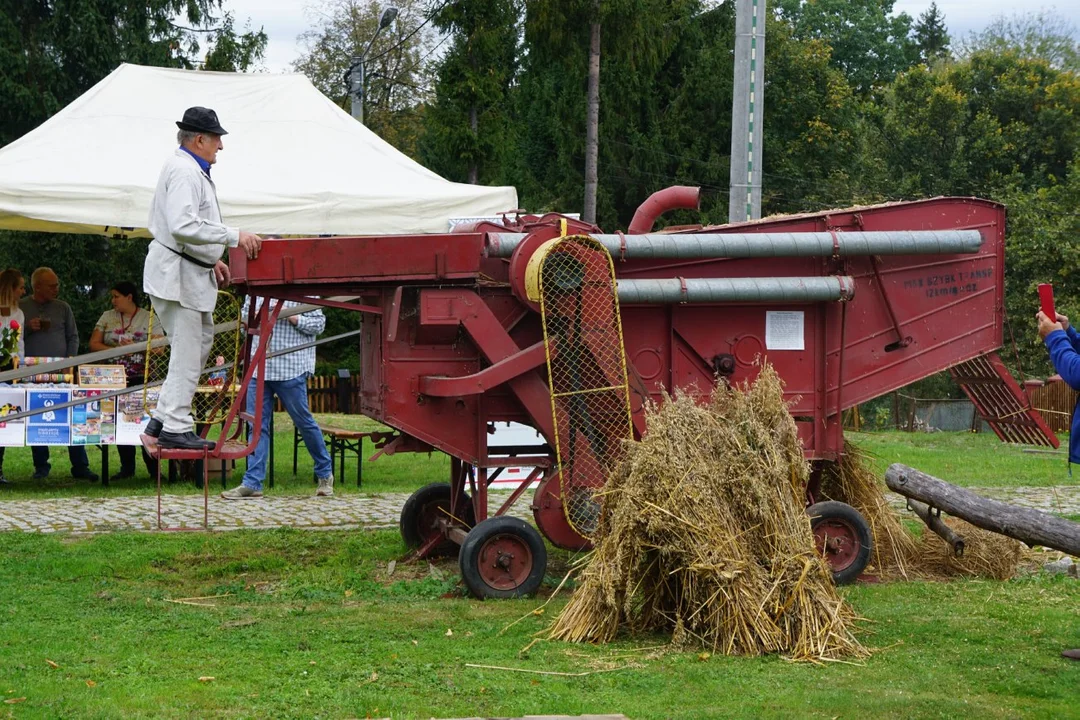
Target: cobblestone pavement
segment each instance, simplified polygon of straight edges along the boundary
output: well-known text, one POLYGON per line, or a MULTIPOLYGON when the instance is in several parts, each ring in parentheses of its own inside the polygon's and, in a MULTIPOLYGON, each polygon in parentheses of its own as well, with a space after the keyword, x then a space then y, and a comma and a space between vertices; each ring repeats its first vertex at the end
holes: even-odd
MULTIPOLYGON (((209 527, 214 530, 259 529, 286 527, 313 529, 386 528, 397 527, 402 506, 408 497, 408 493, 364 494, 338 494, 328 498, 291 495, 274 496, 270 494, 260 499, 233 501, 221 500, 215 492, 209 499, 209 527)), ((157 531, 157 496, 131 496, 111 498, 69 498, 36 500, 0 501, 0 531, 49 532, 102 532, 120 530, 157 531)), ((204 507, 202 495, 165 495, 162 499, 162 526, 167 527, 199 528, 203 525, 204 507)), ((527 519, 531 516, 528 499, 522 498, 514 505, 511 514, 527 519)), ((494 492, 489 495, 489 506, 495 509, 509 496, 509 492, 494 492)))
MULTIPOLYGON (((214 530, 259 529, 286 527, 313 529, 386 528, 397 526, 401 508, 408 493, 358 494, 349 493, 326 498, 269 495, 259 500, 225 501, 212 495, 209 505, 209 527, 214 530)), ((96 498, 76 498, 0 501, 0 531, 51 532, 103 532, 119 530, 153 531, 157 529, 157 500, 155 496, 96 498)), ((1019 506, 1068 515, 1080 515, 1080 486, 1060 486, 1044 488, 1009 488, 973 489, 980 494, 1019 506)), ((201 528, 203 520, 202 496, 164 496, 162 504, 162 523, 167 527, 201 528)), ((526 495, 515 504, 511 514, 530 520, 530 495, 526 495)), ((489 505, 494 511, 508 496, 508 492, 492 492, 489 505)), ((889 493, 889 501, 894 507, 904 508, 904 498, 889 493)))

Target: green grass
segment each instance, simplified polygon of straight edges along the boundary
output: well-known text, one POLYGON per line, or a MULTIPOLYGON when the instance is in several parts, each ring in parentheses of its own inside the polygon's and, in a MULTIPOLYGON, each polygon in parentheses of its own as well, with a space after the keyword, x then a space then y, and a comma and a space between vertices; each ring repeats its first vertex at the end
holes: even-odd
POLYGON ((1067 436, 1062 438, 1060 454, 1045 453, 1050 448, 1034 448, 1003 443, 990 433, 951 432, 931 433, 911 433, 899 431, 869 432, 847 432, 844 437, 872 456, 873 463, 882 475, 891 463, 902 463, 954 484, 969 487, 1041 487, 1080 484, 1080 467, 1076 478, 1070 477, 1066 460, 1067 436))
MULTIPOLYGON (((135 479, 118 480, 107 487, 72 478, 66 448, 54 446, 51 450, 52 471, 49 478, 39 481, 32 478, 34 472, 30 448, 7 448, 3 465, 4 474, 13 485, 0 487, 0 499, 27 499, 76 496, 99 497, 156 494, 155 484, 138 455, 135 479)), ((375 462, 364 462, 362 492, 410 492, 430 482, 449 480, 449 459, 440 452, 429 454, 384 455, 375 462)), ((272 492, 276 494, 310 494, 313 488, 313 463, 302 442, 298 450, 298 470, 294 478, 292 468, 293 446, 293 425, 287 413, 275 413, 275 446, 274 450, 275 482, 272 492)), ((349 429, 370 431, 386 428, 375 421, 356 415, 318 415, 317 420, 322 424, 349 429)), ((345 477, 339 477, 339 465, 335 458, 336 492, 356 492, 356 467, 353 454, 347 453, 345 477)), ((168 493, 200 493, 192 483, 178 483, 168 486, 168 493)), ((92 470, 98 473, 101 468, 101 451, 95 447, 87 447, 92 470)), ((245 469, 245 460, 239 460, 227 483, 230 487, 239 483, 245 469)), ((119 471, 119 458, 114 447, 110 449, 110 472, 119 471)), ((364 442, 364 460, 378 452, 369 440, 364 442)), ((211 490, 220 487, 220 475, 211 477, 211 490)))
MULTIPOLYGON (((1003 444, 992 433, 912 433, 890 431, 869 433, 847 432, 847 438, 869 453, 881 474, 892 462, 901 462, 957 485, 976 487, 1040 487, 1080 483, 1080 474, 1074 479, 1069 477, 1064 455, 1026 452, 1023 446, 1003 444)), ((7 448, 3 470, 13 485, 0 488, 0 498, 21 499, 75 496, 102 497, 155 494, 154 484, 139 458, 136 478, 115 482, 108 488, 71 478, 65 448, 52 448, 52 476, 41 482, 32 479, 33 467, 29 448, 7 448)), ((377 461, 364 463, 362 492, 410 492, 430 482, 443 481, 449 477, 449 460, 437 451, 431 455, 407 454, 380 457, 377 461)), ((293 426, 287 413, 275 414, 275 486, 270 492, 281 494, 306 494, 312 492, 312 460, 301 445, 296 477, 292 471, 293 426)), ((359 415, 319 415, 319 422, 349 429, 376 430, 383 426, 359 415)), ((354 460, 349 456, 344 477, 337 477, 337 491, 357 492, 354 460)), ((191 483, 178 483, 168 488, 169 493, 197 493, 191 483)), ((239 482, 246 463, 241 460, 226 483, 231 486, 239 482)), ((100 450, 87 448, 93 469, 100 470, 100 450)), ((119 470, 119 460, 113 448, 110 455, 112 472, 119 470)), ((369 441, 363 446, 365 459, 377 452, 369 441)), ((212 490, 220 486, 219 477, 212 477, 212 490)), ((335 462, 335 476, 340 474, 335 462)))
MULTIPOLYGON (((404 553, 400 540, 393 532, 307 532, 285 530, 191 535, 114 534, 91 537, 6 534, 0 566, 0 698, 26 701, 0 705, 0 717, 167 718, 266 717, 342 718, 363 717, 417 718, 621 712, 632 718, 809 717, 1077 717, 1080 663, 1059 658, 1062 648, 1080 646, 1080 582, 1042 576, 1003 582, 905 583, 855 586, 844 592, 867 623, 863 641, 877 651, 863 664, 795 665, 778 658, 703 657, 698 651, 652 654, 647 648, 664 644, 663 636, 625 639, 605 647, 541 641, 525 654, 520 652, 564 603, 557 597, 540 616, 530 614, 543 600, 482 602, 460 597, 454 561, 437 566, 399 564, 391 577, 386 564, 404 553), (625 669, 573 678, 468 668, 466 663, 574 673, 613 667, 625 669), (166 600, 223 594, 210 608, 172 603, 166 600)), ((567 556, 556 552, 554 566, 565 567, 567 556)))

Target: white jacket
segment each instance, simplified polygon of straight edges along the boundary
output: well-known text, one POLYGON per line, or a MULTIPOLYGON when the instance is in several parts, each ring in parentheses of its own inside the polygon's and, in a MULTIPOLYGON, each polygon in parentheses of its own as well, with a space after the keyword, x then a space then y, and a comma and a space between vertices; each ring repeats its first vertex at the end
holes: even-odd
POLYGON ((178 251, 211 265, 219 260, 227 247, 238 247, 239 229, 225 226, 222 221, 214 183, 190 154, 180 148, 164 163, 151 204, 148 228, 153 237, 144 265, 143 289, 148 295, 179 302, 183 307, 202 312, 214 311, 217 295, 217 286, 213 271, 181 257, 178 251))

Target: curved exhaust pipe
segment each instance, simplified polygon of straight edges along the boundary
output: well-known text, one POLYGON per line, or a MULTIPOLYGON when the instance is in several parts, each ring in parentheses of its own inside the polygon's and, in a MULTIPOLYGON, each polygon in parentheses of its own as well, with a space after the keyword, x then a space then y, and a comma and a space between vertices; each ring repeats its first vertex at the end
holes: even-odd
POLYGON ((644 234, 651 231, 658 217, 669 210, 678 209, 699 209, 700 188, 687 186, 672 186, 654 193, 637 209, 627 230, 627 234, 644 234))

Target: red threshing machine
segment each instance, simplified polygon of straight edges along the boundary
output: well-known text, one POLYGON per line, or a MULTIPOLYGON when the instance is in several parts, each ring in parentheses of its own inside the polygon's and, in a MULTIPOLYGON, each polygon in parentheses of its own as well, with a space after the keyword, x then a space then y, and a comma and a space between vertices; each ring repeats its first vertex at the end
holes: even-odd
MULTIPOLYGON (((591 497, 622 438, 644 432, 644 402, 678 390, 705 393, 716 383, 753 381, 765 357, 779 372, 808 458, 817 469, 843 454, 842 411, 948 368, 1002 440, 1056 445, 1056 440, 993 352, 1002 345, 1005 208, 979 199, 943 198, 653 233, 653 220, 666 209, 697 206, 697 188, 668 188, 646 201, 626 233, 604 234, 596 227, 556 215, 475 224, 465 232, 431 235, 267 240, 254 262, 232 252, 233 277, 250 295, 350 308, 361 312, 362 413, 394 429, 382 438, 380 453, 445 451, 452 459, 449 479, 417 489, 401 512, 401 534, 419 557, 457 550, 464 581, 478 597, 509 597, 536 590, 547 566, 543 536, 559 548, 586 548, 598 509, 591 497), (536 428, 548 443, 540 449, 488 445, 493 424, 513 420, 536 428), (488 510, 488 484, 507 465, 535 467, 495 513, 488 510), (538 480, 531 507, 538 531, 506 512, 538 480), (336 296, 356 296, 356 303, 327 300, 336 296)), ((861 573, 869 552, 869 529, 853 508, 819 500, 816 472, 805 492, 816 537, 841 582, 861 573)), ((253 334, 269 332, 279 303, 250 320, 253 334)))

